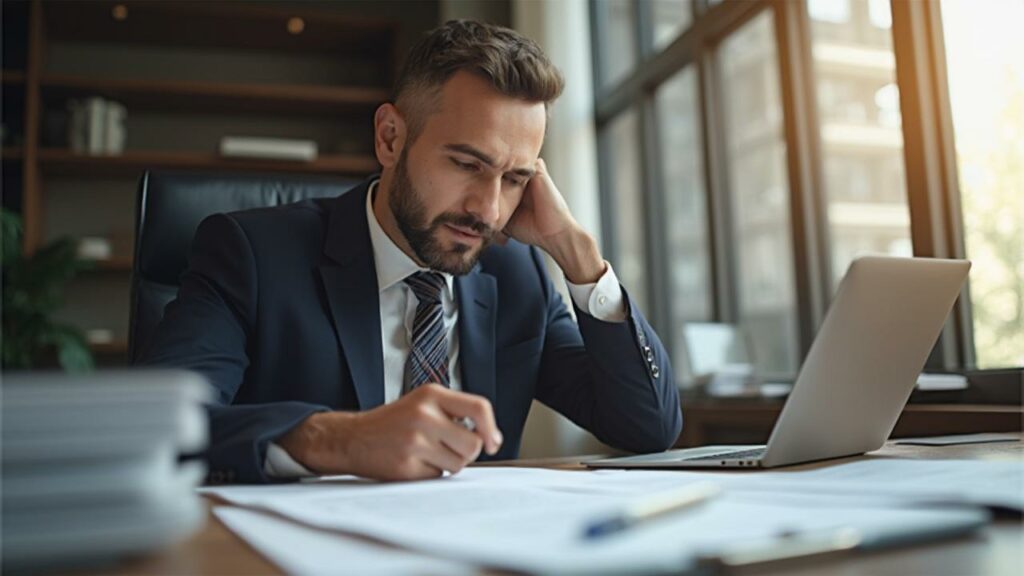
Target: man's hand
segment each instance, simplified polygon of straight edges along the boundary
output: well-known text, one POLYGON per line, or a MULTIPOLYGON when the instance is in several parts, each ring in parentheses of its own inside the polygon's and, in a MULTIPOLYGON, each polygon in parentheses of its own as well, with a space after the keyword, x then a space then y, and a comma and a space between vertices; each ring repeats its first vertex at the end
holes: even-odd
POLYGON ((596 282, 605 271, 606 265, 598 250, 596 241, 580 227, 572 215, 567 204, 548 173, 543 159, 538 159, 535 166, 536 172, 527 185, 520 204, 503 230, 504 234, 521 242, 537 246, 552 256, 570 281, 577 285, 596 282))
POLYGON ((490 402, 481 396, 453 391, 436 384, 429 384, 420 387, 392 403, 364 412, 327 412, 312 415, 280 439, 277 443, 302 465, 318 474, 350 474, 381 480, 408 480, 438 477, 445 471, 455 473, 477 458, 483 448, 490 454, 497 453, 503 438, 497 427, 490 402), (471 418, 475 424, 475 431, 470 431, 456 419, 471 418))

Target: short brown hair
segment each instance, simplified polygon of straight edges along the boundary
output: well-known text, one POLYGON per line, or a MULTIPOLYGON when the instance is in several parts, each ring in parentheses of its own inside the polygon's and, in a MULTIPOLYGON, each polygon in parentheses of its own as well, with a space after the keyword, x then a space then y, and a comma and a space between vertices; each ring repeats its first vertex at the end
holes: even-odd
POLYGON ((408 140, 413 142, 425 124, 427 116, 434 111, 441 87, 458 71, 468 71, 489 80, 495 89, 505 95, 533 102, 543 102, 546 108, 561 94, 564 84, 563 77, 535 42, 511 29, 470 20, 451 20, 425 34, 411 49, 396 80, 392 96, 394 104, 403 106, 409 133, 408 140), (410 96, 416 96, 415 101, 410 101, 410 96))

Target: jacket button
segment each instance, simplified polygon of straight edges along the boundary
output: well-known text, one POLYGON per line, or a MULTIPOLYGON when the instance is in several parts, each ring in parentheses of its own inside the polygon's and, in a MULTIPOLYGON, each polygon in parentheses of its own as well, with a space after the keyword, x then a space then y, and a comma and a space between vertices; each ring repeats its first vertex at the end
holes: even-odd
POLYGON ((651 373, 653 377, 653 378, 658 379, 660 375, 660 370, 657 365, 652 365, 651 368, 651 373))

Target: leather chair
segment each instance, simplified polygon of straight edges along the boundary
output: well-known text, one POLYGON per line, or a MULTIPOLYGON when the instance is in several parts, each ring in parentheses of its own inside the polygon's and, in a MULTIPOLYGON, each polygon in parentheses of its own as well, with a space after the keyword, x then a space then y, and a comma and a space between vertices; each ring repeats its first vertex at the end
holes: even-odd
POLYGON ((147 171, 142 176, 137 193, 136 230, 133 270, 131 282, 131 303, 129 333, 129 363, 135 363, 146 348, 166 306, 177 294, 180 277, 186 268, 190 245, 199 223, 211 214, 292 203, 310 198, 336 196, 355 186, 361 179, 298 175, 196 172, 178 171, 147 171))

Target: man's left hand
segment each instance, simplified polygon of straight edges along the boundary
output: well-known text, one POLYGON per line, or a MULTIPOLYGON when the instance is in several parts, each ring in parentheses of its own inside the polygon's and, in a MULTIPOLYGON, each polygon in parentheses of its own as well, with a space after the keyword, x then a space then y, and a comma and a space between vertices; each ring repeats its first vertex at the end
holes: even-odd
POLYGON ((606 270, 606 265, 598 249, 596 241, 579 225, 572 215, 567 204, 548 173, 544 159, 538 159, 535 166, 536 172, 527 185, 520 204, 502 232, 506 235, 526 244, 535 245, 550 254, 563 271, 569 281, 575 284, 584 284, 596 282, 606 270))

